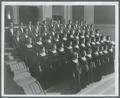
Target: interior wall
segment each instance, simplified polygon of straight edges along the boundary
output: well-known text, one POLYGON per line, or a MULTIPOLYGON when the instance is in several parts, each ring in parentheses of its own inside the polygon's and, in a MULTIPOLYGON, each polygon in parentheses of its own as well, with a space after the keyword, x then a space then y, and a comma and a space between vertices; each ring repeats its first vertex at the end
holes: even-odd
POLYGON ((109 35, 110 36, 112 41, 115 41, 115 6, 95 6, 94 9, 94 20, 95 28, 101 29, 100 30, 103 35, 109 35))
POLYGON ((38 13, 38 8, 34 6, 28 6, 30 7, 26 6, 20 6, 19 8, 19 12, 20 22, 21 20, 24 24, 28 24, 29 20, 30 22, 31 20, 34 25, 38 19, 39 14, 38 13))
POLYGON ((52 9, 52 16, 60 16, 64 17, 64 7, 62 6, 53 6, 52 9))
POLYGON ((95 6, 94 9, 94 17, 95 15, 94 22, 96 24, 115 24, 115 7, 113 6, 95 6))
POLYGON ((76 20, 84 20, 84 6, 72 6, 72 19, 74 23, 76 20))

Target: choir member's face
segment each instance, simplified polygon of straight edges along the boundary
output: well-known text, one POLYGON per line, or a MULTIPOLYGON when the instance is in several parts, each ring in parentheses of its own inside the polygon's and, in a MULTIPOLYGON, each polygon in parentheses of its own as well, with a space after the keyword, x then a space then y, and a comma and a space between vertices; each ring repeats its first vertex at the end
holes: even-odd
POLYGON ((57 49, 56 44, 54 44, 53 47, 55 50, 57 49))
POLYGON ((70 42, 70 46, 72 46, 72 42, 70 42))
POLYGON ((27 30, 29 29, 26 29, 26 33, 27 35, 29 31, 27 30))
POLYGON ((45 50, 45 47, 43 47, 42 51, 44 54, 45 50))
POLYGON ((18 32, 17 30, 17 36, 21 35, 20 34, 19 30, 18 32))
POLYGON ((21 22, 20 25, 23 26, 23 22, 21 22))
POLYGON ((12 29, 13 27, 13 23, 11 21, 10 26, 12 29))
POLYGON ((39 25, 39 21, 37 21, 37 25, 39 25))
POLYGON ((29 38, 29 43, 32 44, 32 40, 33 39, 29 38))
POLYGON ((88 42, 91 43, 91 38, 89 38, 88 42))
POLYGON ((75 42, 78 44, 76 45, 79 45, 79 41, 75 42))
POLYGON ((42 37, 39 37, 39 41, 43 40, 42 39, 42 37))
POLYGON ((84 51, 83 56, 86 56, 86 51, 84 51))

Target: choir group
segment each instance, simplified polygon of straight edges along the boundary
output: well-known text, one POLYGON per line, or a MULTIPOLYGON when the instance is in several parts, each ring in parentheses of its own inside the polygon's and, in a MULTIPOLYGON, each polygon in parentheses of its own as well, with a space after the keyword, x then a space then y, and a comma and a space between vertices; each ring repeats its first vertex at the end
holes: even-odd
POLYGON ((52 83, 56 83, 56 81, 61 81, 67 79, 69 80, 71 91, 71 93, 76 93, 87 86, 88 84, 101 80, 102 76, 105 75, 109 74, 114 72, 114 45, 110 39, 110 36, 106 36, 102 35, 99 29, 94 29, 94 25, 89 25, 84 21, 77 21, 74 23, 70 20, 66 23, 61 23, 61 21, 56 21, 52 19, 51 20, 48 24, 46 21, 41 22, 37 21, 37 23, 33 25, 31 21, 29 21, 28 25, 24 26, 24 25, 22 21, 17 29, 15 29, 13 24, 11 21, 9 29, 6 31, 7 37, 7 42, 17 51, 19 58, 25 62, 26 66, 28 66, 31 74, 34 77, 40 82, 43 87, 43 88, 47 88, 46 84, 52 83))

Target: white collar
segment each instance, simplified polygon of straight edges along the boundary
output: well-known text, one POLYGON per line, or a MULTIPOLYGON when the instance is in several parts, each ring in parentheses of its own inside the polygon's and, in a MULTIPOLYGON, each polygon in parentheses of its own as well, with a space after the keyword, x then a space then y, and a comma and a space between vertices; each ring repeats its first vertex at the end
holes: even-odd
POLYGON ((81 58, 83 59, 81 60, 84 60, 85 62, 86 58, 85 56, 81 58))
POLYGON ((78 63, 78 59, 76 59, 71 61, 75 62, 73 63, 78 63))
POLYGON ((27 45, 28 48, 32 48, 32 45, 30 44, 27 45))
POLYGON ((40 53, 41 56, 46 56, 46 55, 45 51, 44 53, 40 53))
POLYGON ((48 40, 48 43, 51 43, 51 40, 48 40))
POLYGON ((92 42, 93 45, 95 45, 95 42, 92 42))
POLYGON ((53 49, 52 53, 56 53, 58 51, 54 50, 53 49))
POLYGON ((77 45, 75 45, 75 48, 79 48, 79 46, 77 45))
POLYGON ((103 52, 101 51, 98 53, 103 54, 103 52))
POLYGON ((28 35, 25 35, 26 38, 28 38, 28 35))
POLYGON ((64 51, 64 48, 60 48, 59 51, 62 52, 64 51))
POLYGON ((97 52, 94 53, 97 54, 98 54, 98 50, 97 52))
POLYGON ((103 52, 107 54, 109 52, 107 50, 103 50, 105 51, 103 52))
POLYGON ((85 47, 85 44, 82 43, 81 46, 85 47))
POLYGON ((79 39, 79 37, 77 36, 74 38, 79 39))
POLYGON ((37 44, 40 45, 43 43, 40 41, 38 41, 37 44))
POLYGON ((87 55, 88 57, 92 57, 92 55, 90 54, 87 55))
POLYGON ((67 49, 72 49, 72 46, 68 46, 70 47, 67 47, 67 49))
POLYGON ((109 51, 113 52, 113 49, 109 49, 109 51))
POLYGON ((72 35, 69 36, 72 38, 74 38, 74 36, 72 35))
POLYGON ((65 37, 63 37, 63 40, 67 40, 67 38, 65 37))
POLYGON ((100 44, 98 41, 95 43, 100 44))
POLYGON ((79 36, 82 38, 84 38, 84 36, 79 36))
POLYGON ((58 42, 60 40, 56 39, 54 40, 58 42))

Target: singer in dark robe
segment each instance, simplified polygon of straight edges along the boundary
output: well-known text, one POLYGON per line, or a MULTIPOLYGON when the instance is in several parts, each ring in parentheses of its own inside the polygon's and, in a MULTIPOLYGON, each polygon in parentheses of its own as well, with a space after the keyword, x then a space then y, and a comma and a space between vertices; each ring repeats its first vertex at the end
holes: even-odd
POLYGON ((12 22, 10 22, 10 27, 7 29, 6 34, 6 38, 8 43, 11 47, 15 46, 12 44, 14 43, 13 38, 15 34, 16 30, 15 32, 14 26, 12 22))
POLYGON ((95 63, 96 68, 93 70, 93 75, 94 73, 93 78, 95 82, 101 80, 101 64, 99 52, 99 47, 96 46, 95 49, 96 50, 92 53, 93 59, 95 63))
POLYGON ((42 50, 39 55, 39 79, 38 79, 40 83, 41 81, 41 85, 42 84, 44 89, 48 88, 48 71, 49 65, 47 61, 48 61, 48 54, 46 52, 45 47, 43 47, 42 50))
POLYGON ((109 60, 109 73, 113 73, 114 71, 114 48, 113 44, 111 44, 108 50, 109 60))
POLYGON ((26 54, 25 58, 26 56, 26 61, 25 62, 26 64, 29 68, 30 72, 33 77, 37 78, 38 68, 36 61, 37 63, 37 56, 35 51, 35 47, 33 45, 31 37, 30 39, 29 37, 28 42, 26 46, 26 48, 24 52, 26 54))
POLYGON ((110 62, 108 51, 108 47, 109 46, 105 45, 103 53, 104 53, 104 62, 105 60, 104 65, 104 75, 107 75, 109 72, 108 68, 109 70, 109 60, 110 62))
POLYGON ((83 51, 80 57, 79 58, 79 62, 82 69, 81 80, 81 84, 82 88, 85 88, 87 86, 88 80, 89 68, 86 56, 86 51, 83 51))
POLYGON ((81 83, 81 67, 79 63, 78 57, 78 53, 76 52, 73 53, 73 58, 70 65, 71 71, 71 90, 72 92, 70 93, 76 93, 80 91, 81 89, 82 84, 81 83))
POLYGON ((88 74, 89 72, 88 77, 88 83, 87 84, 94 82, 93 81, 93 70, 95 67, 95 62, 93 61, 92 52, 91 48, 89 48, 86 50, 87 56, 86 54, 87 61, 89 68, 88 74))

